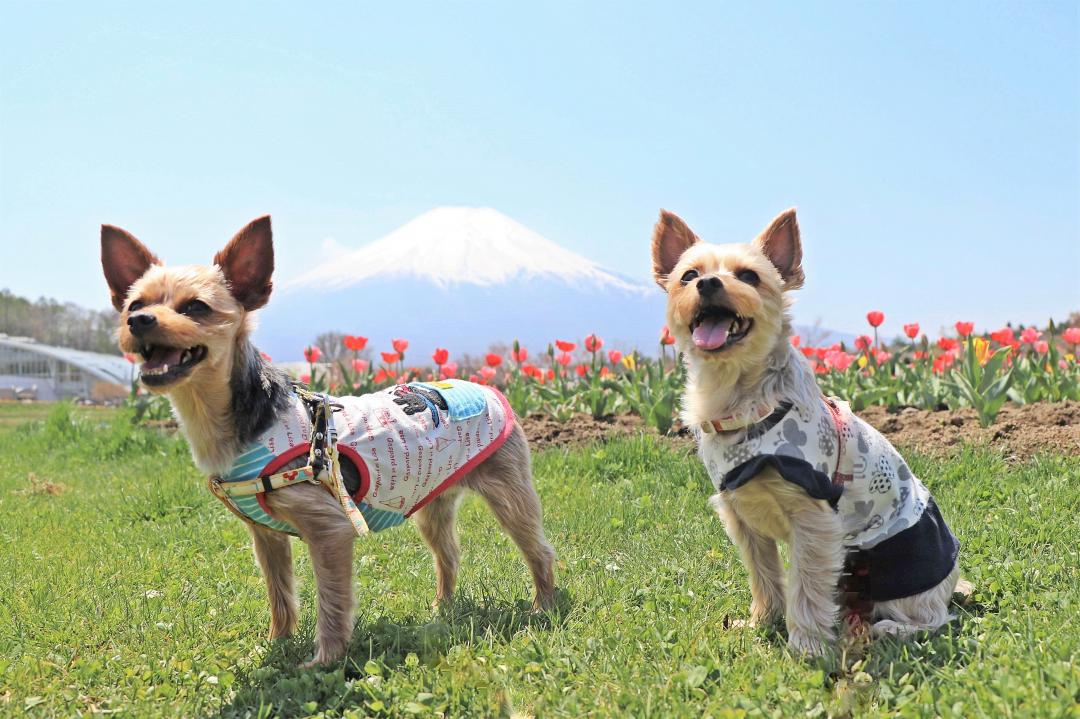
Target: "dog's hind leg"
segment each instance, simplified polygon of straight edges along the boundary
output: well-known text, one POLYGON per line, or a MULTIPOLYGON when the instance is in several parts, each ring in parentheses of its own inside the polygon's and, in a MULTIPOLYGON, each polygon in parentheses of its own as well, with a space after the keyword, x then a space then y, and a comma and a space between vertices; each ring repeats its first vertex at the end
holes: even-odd
POLYGON ((957 564, 945 579, 930 590, 908 597, 875 603, 872 616, 874 621, 870 630, 875 636, 890 635, 905 637, 920 631, 934 631, 951 621, 954 617, 949 611, 949 605, 959 580, 959 569, 957 564))
POLYGON ((446 603, 453 597, 460 560, 460 550, 455 525, 455 519, 464 491, 457 487, 451 487, 420 509, 413 515, 423 539, 433 554, 437 582, 434 606, 446 603))
POLYGON ((316 652, 309 666, 337 661, 345 654, 353 629, 353 546, 356 535, 352 525, 335 499, 321 487, 308 483, 303 483, 267 494, 267 501, 272 513, 293 525, 307 545, 315 574, 318 603, 316 634, 316 652))
POLYGON ((296 627, 298 616, 291 547, 291 537, 286 534, 267 529, 261 526, 248 525, 252 535, 255 555, 266 582, 271 618, 269 636, 271 640, 292 634, 296 627))
POLYGON ((789 633, 788 646, 797 653, 808 656, 819 656, 825 653, 836 635, 835 626, 839 609, 837 598, 838 585, 844 558, 842 523, 839 516, 824 501, 807 498, 803 499, 802 506, 788 514, 791 527, 791 557, 790 578, 788 584, 786 621, 789 633))
POLYGON ((785 596, 783 568, 779 555, 776 541, 752 530, 718 494, 710 498, 710 503, 724 523, 727 533, 738 548, 749 573, 751 595, 750 626, 763 626, 782 619, 784 615, 785 596))
POLYGON ((542 523, 542 511, 539 498, 532 483, 530 456, 526 438, 519 425, 515 425, 514 430, 505 443, 490 457, 462 480, 464 485, 480 494, 490 507, 504 529, 518 546, 531 573, 535 588, 534 606, 538 609, 548 609, 553 605, 555 585, 554 568, 555 553, 545 536, 542 523))

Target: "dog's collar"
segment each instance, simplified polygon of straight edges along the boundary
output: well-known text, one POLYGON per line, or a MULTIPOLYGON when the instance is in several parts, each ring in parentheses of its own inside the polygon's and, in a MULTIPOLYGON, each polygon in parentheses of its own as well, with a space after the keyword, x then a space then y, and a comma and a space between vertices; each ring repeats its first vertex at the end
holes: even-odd
POLYGON ((701 423, 700 427, 704 433, 709 434, 739 430, 749 427, 767 418, 774 413, 775 408, 763 406, 758 406, 755 410, 749 413, 740 415, 727 415, 701 423))

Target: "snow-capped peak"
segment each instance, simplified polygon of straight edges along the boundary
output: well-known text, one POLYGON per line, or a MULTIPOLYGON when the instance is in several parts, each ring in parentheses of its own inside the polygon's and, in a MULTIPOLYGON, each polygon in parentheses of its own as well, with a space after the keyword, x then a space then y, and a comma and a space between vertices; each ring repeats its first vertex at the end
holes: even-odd
POLYGON ((340 289, 374 278, 406 277, 421 278, 442 287, 458 284, 497 285, 513 279, 543 277, 574 283, 586 282, 596 286, 639 292, 647 288, 619 277, 589 260, 563 248, 492 208, 442 207, 430 210, 380 239, 331 259, 285 284, 285 288, 314 287, 340 289))

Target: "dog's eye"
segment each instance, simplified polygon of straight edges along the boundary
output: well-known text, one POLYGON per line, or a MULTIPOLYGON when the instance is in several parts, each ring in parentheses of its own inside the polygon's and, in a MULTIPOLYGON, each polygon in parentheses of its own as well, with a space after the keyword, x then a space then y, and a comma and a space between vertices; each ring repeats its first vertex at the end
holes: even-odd
POLYGON ((753 286, 757 286, 760 280, 758 275, 755 271, 748 269, 743 269, 735 273, 736 278, 745 283, 753 286))
POLYGON ((180 311, 182 314, 190 316, 201 316, 207 314, 211 311, 210 307, 205 303, 197 299, 193 299, 185 303, 181 306, 180 311))
POLYGON ((681 278, 681 283, 685 285, 693 280, 699 276, 699 272, 695 269, 691 269, 686 271, 681 278))
POLYGON ((141 309, 145 306, 144 302, 140 300, 133 300, 129 305, 127 309, 129 313, 135 312, 141 309))

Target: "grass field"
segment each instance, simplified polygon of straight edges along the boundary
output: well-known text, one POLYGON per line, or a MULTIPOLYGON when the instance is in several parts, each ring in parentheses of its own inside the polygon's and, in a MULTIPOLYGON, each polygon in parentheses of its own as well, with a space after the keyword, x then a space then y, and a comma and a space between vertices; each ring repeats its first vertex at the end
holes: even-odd
POLYGON ((267 607, 244 527, 210 496, 180 441, 138 429, 110 413, 68 414, 62 406, 25 424, 25 407, 0 406, 0 716, 73 716, 105 711, 120 716, 507 716, 568 717, 913 716, 1000 717, 1079 716, 1080 684, 1080 464, 1075 457, 1049 456, 1012 466, 990 452, 970 450, 948 462, 910 456, 914 469, 928 482, 963 545, 962 566, 977 592, 950 630, 912 642, 878 641, 861 657, 843 655, 819 662, 803 662, 788 655, 782 634, 724 627, 746 614, 749 597, 744 570, 705 500, 710 488, 703 470, 686 448, 649 438, 630 438, 571 451, 551 450, 536 457, 536 472, 549 536, 558 551, 559 610, 539 617, 527 611, 530 586, 516 551, 479 500, 468 500, 460 517, 464 559, 456 608, 442 616, 430 610, 434 572, 414 526, 407 525, 357 542, 358 620, 348 661, 336 669, 301 671, 295 665, 310 656, 314 613, 308 556, 298 550, 305 618, 300 636, 274 646, 266 642, 267 607))

